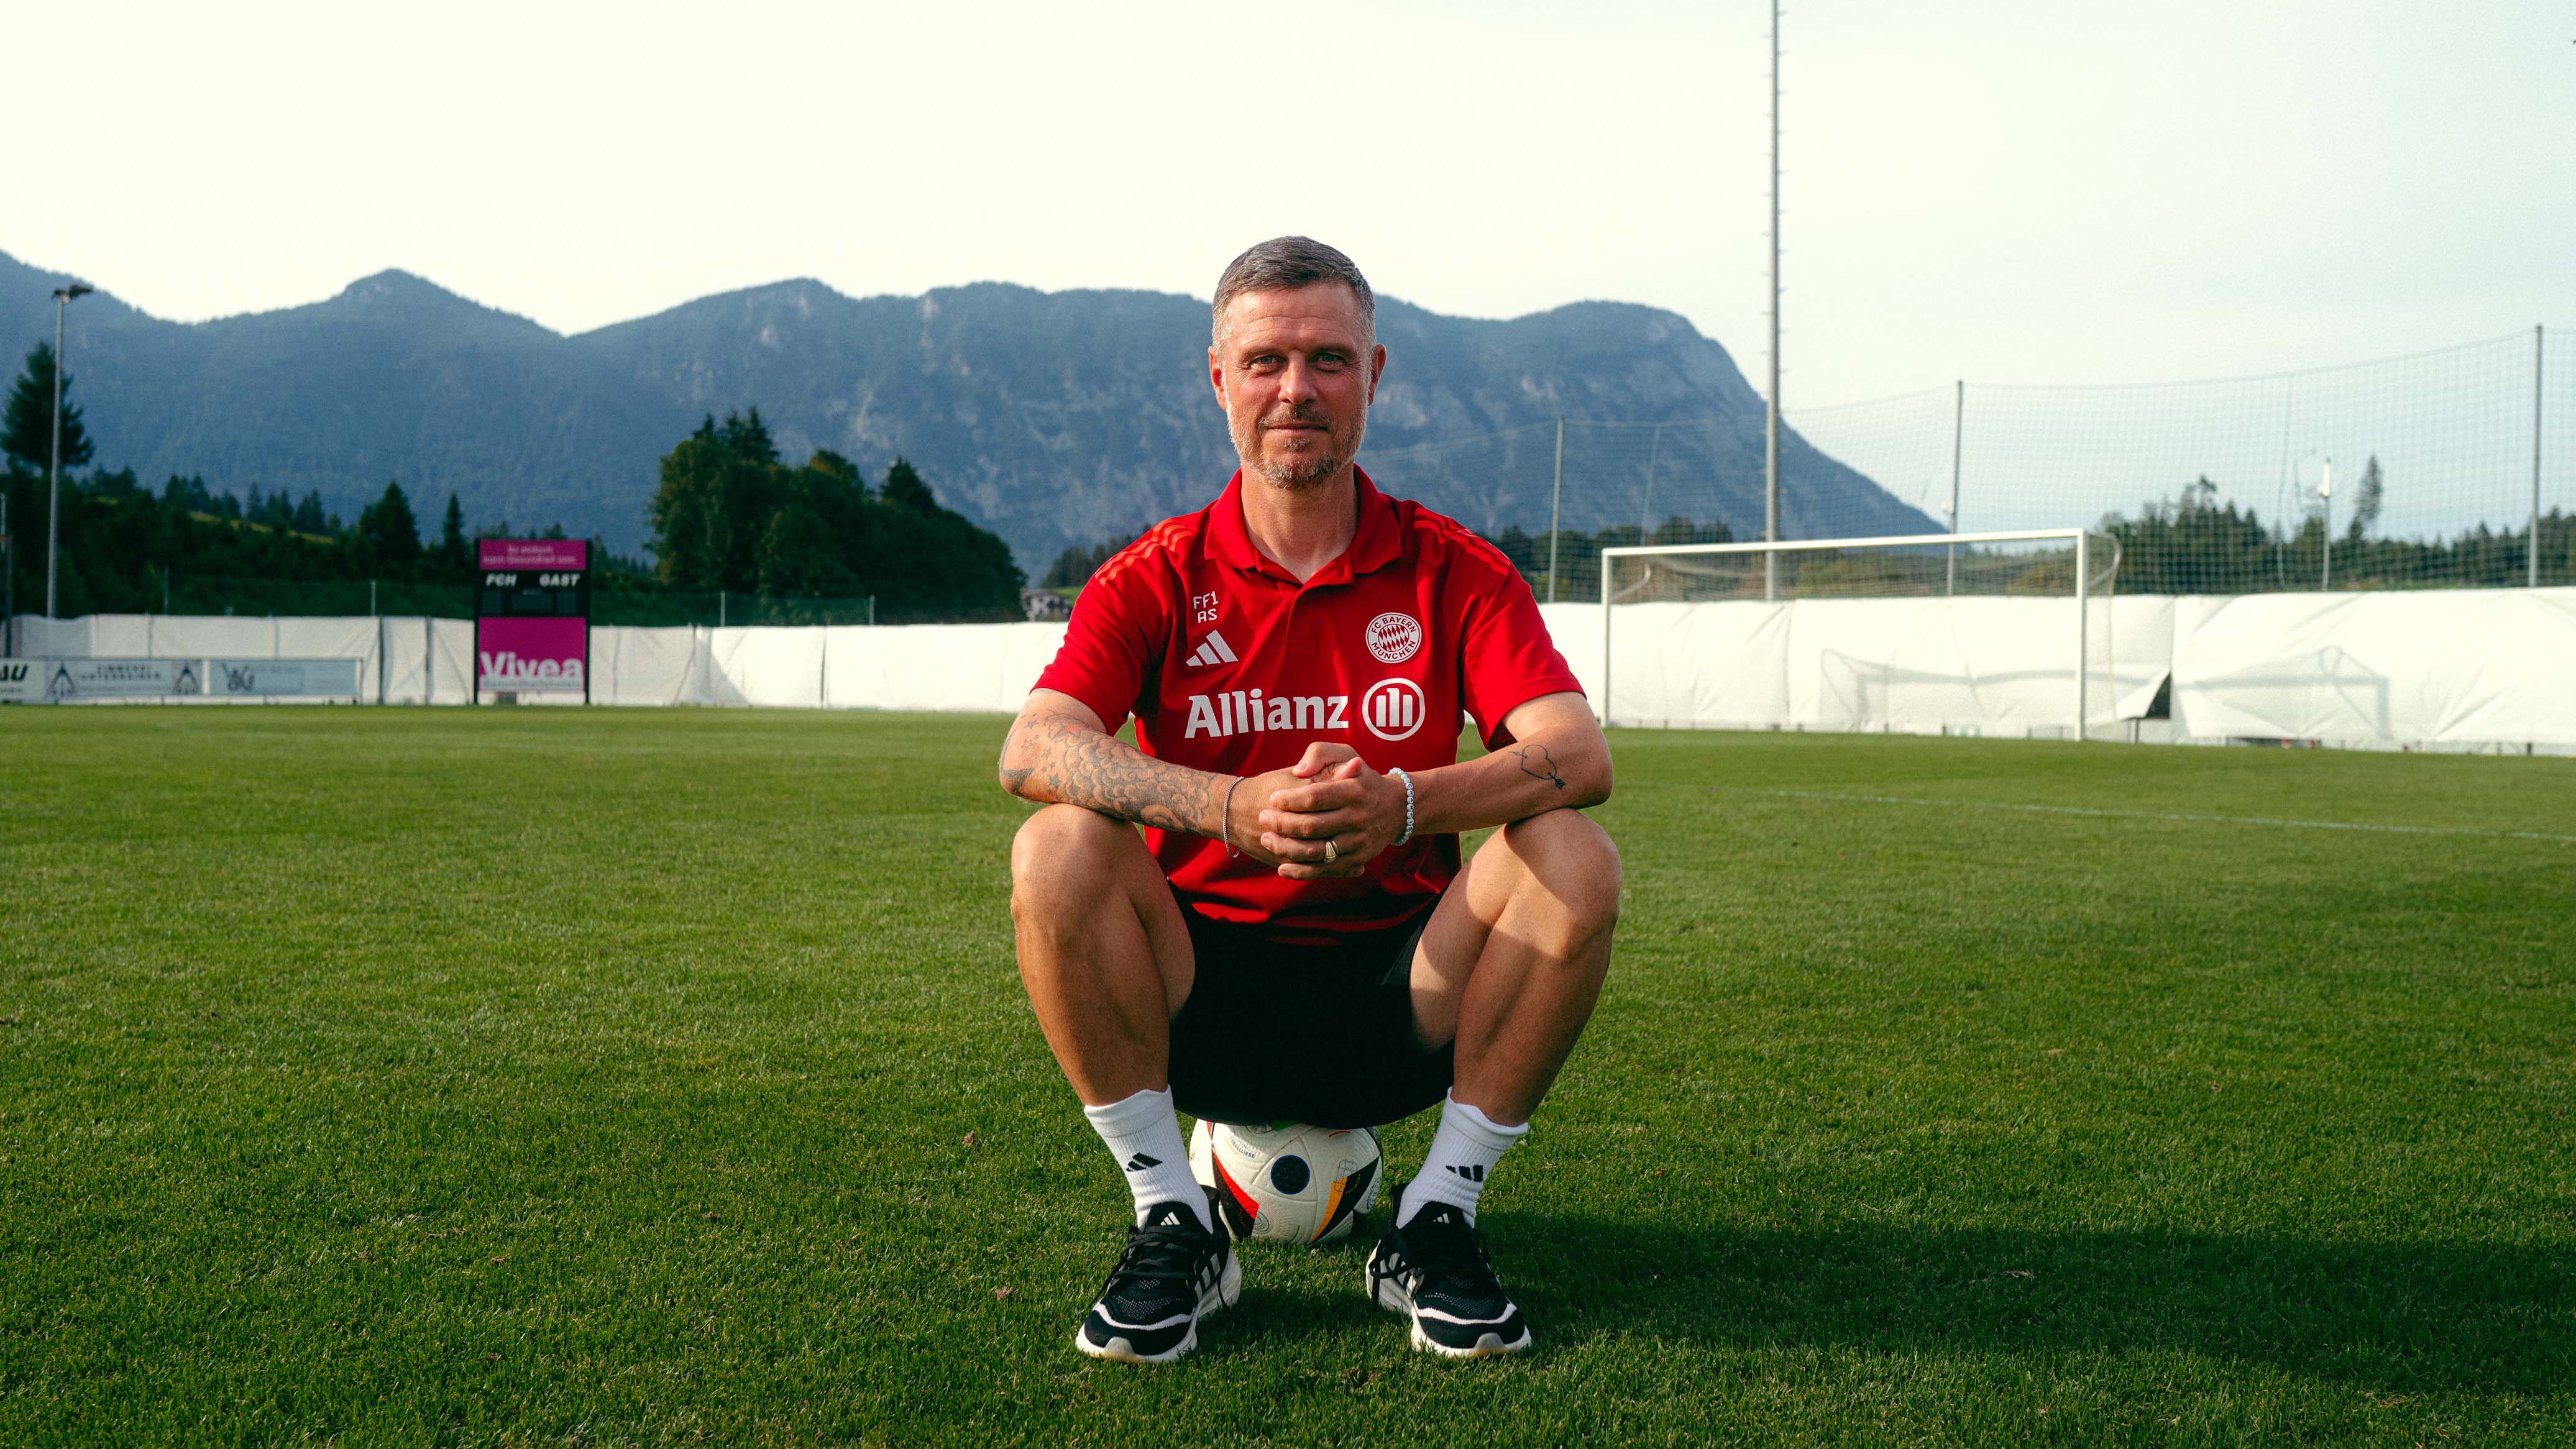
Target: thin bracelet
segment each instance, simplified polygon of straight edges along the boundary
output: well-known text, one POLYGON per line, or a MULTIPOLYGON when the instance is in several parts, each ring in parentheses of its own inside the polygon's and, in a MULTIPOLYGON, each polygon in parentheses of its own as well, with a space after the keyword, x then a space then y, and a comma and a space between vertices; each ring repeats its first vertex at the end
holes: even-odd
POLYGON ((1221 809, 1218 840, 1226 845, 1230 859, 1240 854, 1230 842, 1230 806, 1232 794, 1245 778, 1239 774, 1229 785, 1221 809))
POLYGON ((1404 785, 1406 793, 1405 824, 1403 833, 1391 844, 1390 849, 1402 846, 1408 842, 1414 832, 1415 822, 1415 788, 1408 772, 1400 767, 1391 767, 1387 772, 1401 780, 1404 785))

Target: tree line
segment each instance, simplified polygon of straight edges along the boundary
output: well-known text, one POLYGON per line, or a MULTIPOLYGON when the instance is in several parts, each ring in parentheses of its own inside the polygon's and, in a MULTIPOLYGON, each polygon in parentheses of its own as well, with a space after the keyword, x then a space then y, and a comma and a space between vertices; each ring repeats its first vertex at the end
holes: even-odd
MULTIPOLYGON (((2113 513, 2099 525, 2122 545, 2116 587, 2122 593, 2233 593, 2315 589, 2328 580, 2336 591, 2415 587, 2509 587, 2530 580, 2531 527, 2498 530, 2483 523, 2446 540, 2400 540, 2374 536, 2387 485, 2380 461, 2373 455, 2353 491, 2353 509, 2340 536, 2331 539, 2323 510, 2305 511, 2293 528, 2265 525, 2254 509, 2220 501, 2218 485, 2202 475, 2171 500, 2148 503, 2135 518, 2113 513)), ((2538 519, 2541 584, 2576 582, 2576 518, 2554 509, 2538 519)))
POLYGON ((756 408, 717 422, 712 416, 661 460, 660 485, 649 506, 657 581, 668 589, 723 590, 766 598, 873 595, 881 623, 915 619, 1004 620, 1021 617, 1022 575, 1003 540, 940 504, 913 464, 898 456, 873 490, 849 459, 822 449, 800 466, 786 465, 756 408))
MULTIPOLYGON (((2122 546, 2115 591, 2126 594, 2218 594, 2311 590, 2329 578, 2327 522, 2322 510, 2308 511, 2288 530, 2266 524, 2254 510, 2220 500, 2218 486, 2202 476, 2171 500, 2146 504, 2135 517, 2112 513, 2097 526, 2122 546)), ((2478 526, 2447 539, 2405 540, 2377 536, 2388 481, 2378 458, 2372 457, 2351 491, 2351 511, 2331 541, 2330 584, 2336 591, 2423 587, 2513 587, 2529 579, 2531 529, 2478 526)), ((1783 576, 1801 594, 1939 594, 1952 575, 1938 552, 1915 555, 1872 552, 1840 555, 1807 554, 1784 557, 1783 576)), ((1650 532, 1634 524, 1555 534, 1556 598, 1573 603, 1600 598, 1600 556, 1607 547, 1736 542, 1729 524, 1674 516, 1650 532)), ((2072 558, 2035 555, 2016 570, 2014 557, 1964 548, 1962 580, 1974 573, 1977 591, 2060 595, 2072 589, 2072 558)), ((2576 517, 2554 509, 2539 518, 2541 584, 2576 584, 2576 517)), ((1510 526, 1487 536, 1545 600, 1551 551, 1549 534, 1510 526)), ((1133 537, 1065 548, 1043 579, 1043 586, 1070 594, 1133 537)))
MULTIPOLYGON (((172 475, 155 491, 129 469, 81 471, 97 451, 68 373, 62 379, 60 519, 56 523, 57 612, 66 616, 95 612, 157 612, 181 602, 178 588, 218 580, 248 580, 270 593, 298 582, 466 585, 473 563, 461 507, 451 493, 439 534, 427 543, 400 483, 392 483, 350 523, 325 509, 317 490, 299 499, 252 485, 244 496, 212 488, 198 475, 172 475)), ((10 539, 8 584, 16 610, 37 613, 44 605, 55 360, 50 345, 34 347, 8 399, 0 442, 10 539)))
MULTIPOLYGON (((398 479, 345 522, 318 494, 219 490, 197 475, 172 475, 156 490, 128 470, 87 470, 97 450, 68 374, 63 375, 56 612, 66 617, 103 612, 409 613, 463 614, 470 601, 477 539, 525 535, 503 520, 471 526, 452 491, 434 528, 427 528, 398 479)), ((662 460, 648 560, 617 556, 592 539, 594 597, 729 592, 745 596, 734 620, 797 617, 758 602, 826 595, 875 596, 879 621, 1019 618, 1021 577, 1002 540, 939 505, 915 467, 899 457, 873 491, 848 461, 828 451, 788 468, 755 411, 717 423, 712 416, 662 460)), ((43 610, 55 363, 50 345, 37 344, 9 396, 0 448, 10 545, 7 580, 18 613, 43 610)), ((560 524, 533 533, 563 539, 560 524)))
MULTIPOLYGON (((1020 618, 1023 578, 1001 539, 940 505, 916 467, 898 456, 873 489, 852 462, 826 449, 790 467, 757 412, 712 416, 661 459, 647 560, 616 557, 593 539, 595 592, 743 595, 742 617, 798 618, 794 611, 755 603, 873 596, 879 621, 1020 618)), ((250 485, 240 496, 177 473, 153 490, 128 470, 89 470, 96 448, 68 373, 62 379, 58 612, 216 612, 215 597, 269 612, 461 612, 474 571, 473 541, 514 534, 506 520, 470 527, 452 491, 433 531, 395 480, 346 523, 312 490, 300 498, 250 485)), ((2288 529, 2269 526, 2202 476, 2172 499, 2100 523, 2122 545, 2121 593, 2225 593, 2314 588, 2325 572, 2327 520, 2311 511, 2288 529)), ((2352 512, 2331 546, 2334 587, 2513 586, 2527 579, 2530 530, 2478 527, 2447 540, 2396 540, 2374 536, 2387 482, 2375 456, 2352 491, 2352 512)), ((39 341, 11 391, 0 436, 13 606, 24 613, 44 607, 46 464, 53 451, 55 355, 39 341)), ((1600 551, 1619 546, 1733 541, 1727 523, 1673 517, 1650 532, 1634 524, 1548 535, 1508 526, 1490 538, 1545 598, 1552 550, 1560 600, 1598 598, 1600 551)), ((2554 510, 2539 520, 2543 583, 2576 582, 2576 519, 2554 510)), ((1042 577, 1041 586, 1071 594, 1134 535, 1065 548, 1042 577)), ((1929 586, 1911 579, 1875 581, 1873 591, 1929 586)), ((1802 576, 1834 561, 1803 559, 1802 576)))
MULTIPOLYGON (((1735 541, 1729 525, 1721 519, 1701 523, 1676 514, 1650 532, 1635 524, 1618 525, 1596 531, 1564 530, 1557 532, 1554 564, 1559 576, 1557 597, 1565 602, 1599 598, 1599 561, 1602 549, 1642 544, 1719 543, 1735 541)), ((1141 535, 1141 530, 1088 545, 1075 544, 1062 550, 1040 582, 1043 588, 1076 593, 1096 570, 1141 535)), ((1550 534, 1532 534, 1512 525, 1488 538, 1526 578, 1540 599, 1548 598, 1547 573, 1550 566, 1550 534)))

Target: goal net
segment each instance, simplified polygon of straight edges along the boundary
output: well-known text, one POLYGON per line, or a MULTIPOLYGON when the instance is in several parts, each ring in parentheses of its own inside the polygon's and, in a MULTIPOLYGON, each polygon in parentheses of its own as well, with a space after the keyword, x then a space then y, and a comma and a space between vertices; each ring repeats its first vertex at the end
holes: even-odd
POLYGON ((2120 552, 2116 539, 2087 529, 2061 529, 1771 542, 1647 545, 1602 549, 1603 715, 1613 725, 1733 726, 2105 738, 2120 729, 2112 599, 2120 552))

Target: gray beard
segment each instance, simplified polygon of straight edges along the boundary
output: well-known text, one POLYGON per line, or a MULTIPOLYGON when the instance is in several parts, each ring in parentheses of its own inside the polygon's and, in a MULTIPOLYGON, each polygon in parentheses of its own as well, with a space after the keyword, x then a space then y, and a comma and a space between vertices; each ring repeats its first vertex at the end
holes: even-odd
POLYGON ((1251 470, 1273 485, 1291 492, 1310 491, 1353 463, 1365 433, 1365 418, 1350 440, 1348 450, 1332 446, 1320 457, 1304 462, 1260 462, 1251 465, 1251 470))
POLYGON ((1255 465, 1254 471, 1271 484, 1292 492, 1308 491, 1320 485, 1350 462, 1350 458, 1327 455, 1307 463, 1261 463, 1255 465))

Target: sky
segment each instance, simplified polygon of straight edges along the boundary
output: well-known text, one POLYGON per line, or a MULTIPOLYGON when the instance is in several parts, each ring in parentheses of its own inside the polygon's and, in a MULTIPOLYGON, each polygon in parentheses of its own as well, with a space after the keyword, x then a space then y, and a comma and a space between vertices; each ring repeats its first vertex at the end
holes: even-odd
MULTIPOLYGON (((15 56, 7 109, 57 171, 0 197, 0 251, 94 281, 155 315, 190 320, 302 304, 391 266, 568 333, 647 314, 711 293, 806 275, 858 296, 1001 279, 1043 288, 1138 287, 1206 296, 1229 257, 1263 236, 1304 231, 1348 250, 1382 291, 1442 312, 1503 318, 1592 298, 1670 307, 1725 344, 1759 388, 1765 357, 1769 11, 1762 3, 1011 4, 412 4, 0 4, 0 35, 67 34, 15 56)), ((1948 384, 2123 382, 2242 374, 2384 356, 2576 319, 2576 9, 2525 0, 2164 0, 2151 6, 1853 0, 1790 8, 1783 22, 1784 400, 1792 410, 1948 384)))

